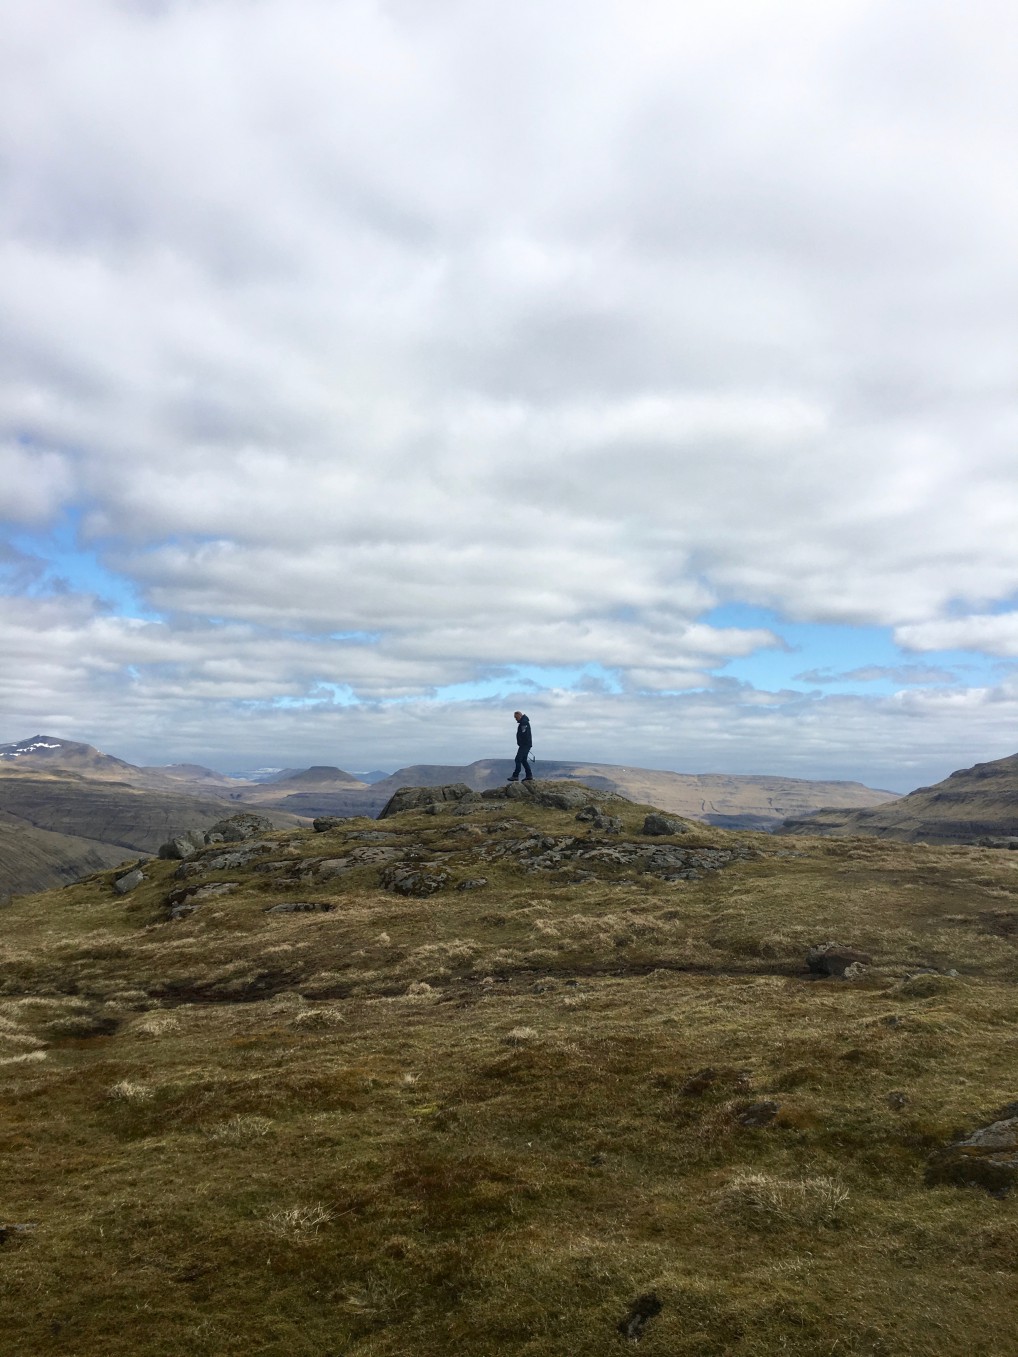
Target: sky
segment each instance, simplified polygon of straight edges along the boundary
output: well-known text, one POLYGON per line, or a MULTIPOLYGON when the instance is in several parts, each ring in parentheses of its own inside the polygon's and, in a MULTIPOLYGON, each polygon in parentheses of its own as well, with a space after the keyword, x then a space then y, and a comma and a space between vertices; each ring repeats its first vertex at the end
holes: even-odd
POLYGON ((37 0, 0 2, 0 743, 42 733, 83 741, 138 763, 194 761, 225 770, 327 763, 354 770, 512 755, 515 707, 531 715, 536 756, 663 769, 852 779, 902 792, 1018 748, 1018 8, 1004 0, 685 0, 37 0))

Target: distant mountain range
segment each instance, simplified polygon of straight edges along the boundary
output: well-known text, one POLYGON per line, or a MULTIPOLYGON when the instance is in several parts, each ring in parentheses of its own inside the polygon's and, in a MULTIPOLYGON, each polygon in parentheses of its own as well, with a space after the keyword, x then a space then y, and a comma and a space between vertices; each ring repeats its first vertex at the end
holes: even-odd
MULTIPOLYGON (((167 838, 188 828, 206 828, 238 808, 230 796, 233 783, 212 771, 192 765, 177 765, 167 769, 142 769, 83 744, 38 735, 29 740, 0 746, 0 899, 9 894, 48 889, 133 858, 153 855, 167 838)), ((271 816, 279 824, 294 823, 292 816, 276 813, 271 816)))
MULTIPOLYGON (((19 742, 0 745, 0 895, 45 889, 134 857, 155 853, 163 841, 188 828, 206 828, 239 806, 249 806, 283 824, 324 815, 374 817, 399 787, 461 782, 478 791, 500 785, 512 769, 511 760, 485 759, 466 765, 414 765, 388 775, 373 773, 359 777, 333 765, 258 770, 245 781, 192 762, 141 768, 82 743, 39 734, 19 742)), ((543 761, 536 766, 539 778, 572 780, 724 828, 773 829, 789 816, 805 816, 823 806, 870 807, 893 799, 893 794, 846 782, 820 782, 774 777, 681 774, 600 764, 543 761)))
MULTIPOLYGON (((245 805, 283 825, 320 816, 375 816, 399 787, 463 783, 477 792, 500 785, 512 770, 510 759, 481 759, 466 765, 410 765, 390 775, 372 773, 359 777, 333 765, 258 770, 245 780, 190 763, 141 768, 82 743, 39 734, 17 743, 0 745, 0 895, 46 889, 137 856, 154 854, 162 842, 188 828, 204 829, 245 805)), ((901 796, 852 782, 715 774, 684 774, 604 764, 540 760, 535 769, 539 779, 574 781, 716 827, 814 835, 862 835, 935 843, 1018 840, 1018 755, 955 772, 942 782, 901 796)))
POLYGON ((972 843, 984 838, 994 843, 1013 838, 1018 845, 1018 754, 954 772, 937 785, 923 787, 884 805, 853 810, 827 809, 787 820, 778 832, 838 836, 862 835, 933 844, 972 843))

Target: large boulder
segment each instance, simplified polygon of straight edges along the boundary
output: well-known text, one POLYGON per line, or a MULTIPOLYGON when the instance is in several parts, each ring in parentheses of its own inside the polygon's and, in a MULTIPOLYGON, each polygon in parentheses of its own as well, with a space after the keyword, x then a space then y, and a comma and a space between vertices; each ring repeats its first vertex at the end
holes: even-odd
POLYGON ((658 812, 654 812, 646 815, 641 832, 648 836, 660 836, 673 835, 687 832, 684 826, 674 819, 658 812))
POLYGON ((183 860, 192 857, 200 848, 205 846, 206 840, 204 831, 198 830, 189 830, 172 837, 161 845, 158 850, 159 859, 183 860))
POLYGON ((211 843, 218 841, 216 836, 220 837, 222 841, 231 842, 251 839, 273 831, 275 827, 270 819, 250 812, 242 812, 215 823, 206 833, 205 843, 211 843))

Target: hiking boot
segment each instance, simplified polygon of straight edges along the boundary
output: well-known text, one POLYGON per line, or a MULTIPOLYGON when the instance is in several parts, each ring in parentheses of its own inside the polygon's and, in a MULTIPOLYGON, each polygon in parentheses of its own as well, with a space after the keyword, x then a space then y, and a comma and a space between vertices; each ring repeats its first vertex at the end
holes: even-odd
POLYGON ((517 782, 519 781, 518 777, 514 776, 509 776, 506 780, 509 782, 517 782))

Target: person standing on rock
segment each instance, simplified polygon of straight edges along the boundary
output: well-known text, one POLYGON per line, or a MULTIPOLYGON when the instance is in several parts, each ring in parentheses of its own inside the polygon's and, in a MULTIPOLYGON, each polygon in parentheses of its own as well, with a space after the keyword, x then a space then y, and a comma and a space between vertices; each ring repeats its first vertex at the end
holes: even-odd
POLYGON ((519 781, 521 770, 524 774, 524 781, 534 780, 528 759, 532 748, 532 735, 530 721, 526 714, 516 710, 514 717, 517 723, 517 753, 513 773, 507 780, 513 782, 519 781))

